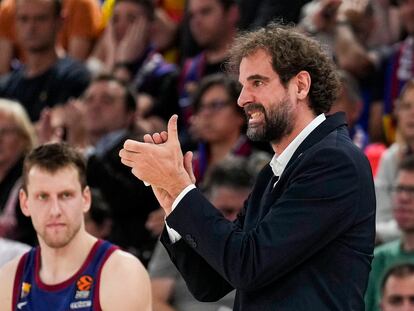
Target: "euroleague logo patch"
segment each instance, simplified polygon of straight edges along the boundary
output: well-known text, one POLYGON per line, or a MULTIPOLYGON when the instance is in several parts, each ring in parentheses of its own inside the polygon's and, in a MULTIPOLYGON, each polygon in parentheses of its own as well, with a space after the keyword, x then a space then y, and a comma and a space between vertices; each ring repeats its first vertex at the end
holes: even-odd
POLYGON ((77 290, 80 291, 90 291, 94 280, 92 276, 88 275, 82 275, 78 280, 76 284, 77 286, 77 290))

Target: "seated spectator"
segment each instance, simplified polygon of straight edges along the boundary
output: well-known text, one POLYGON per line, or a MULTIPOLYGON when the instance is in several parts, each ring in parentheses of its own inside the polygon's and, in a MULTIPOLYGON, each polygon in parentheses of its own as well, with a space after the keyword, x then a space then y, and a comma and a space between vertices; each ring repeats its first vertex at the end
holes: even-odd
POLYGON ((18 41, 25 53, 26 59, 25 65, 0 80, 0 97, 4 97, 18 100, 26 109, 33 123, 39 119, 41 111, 45 108, 64 103, 71 97, 79 97, 89 83, 89 74, 85 67, 81 64, 68 57, 59 57, 55 47, 58 32, 62 24, 62 15, 60 11, 59 1, 47 0, 17 0, 16 5, 16 28, 18 41))
POLYGON ((396 222, 392 217, 392 204, 391 195, 392 187, 396 177, 398 165, 405 156, 413 153, 414 147, 414 127, 413 123, 414 113, 414 80, 410 80, 403 89, 396 104, 395 112, 397 121, 398 136, 398 140, 387 149, 382 155, 375 180, 377 203, 376 225, 378 238, 383 241, 389 241, 396 238, 400 235, 396 222))
POLYGON ((390 144, 396 141, 396 124, 395 120, 396 110, 396 103, 407 83, 414 78, 414 65, 412 67, 414 46, 414 1, 408 0, 391 1, 397 4, 399 19, 401 23, 401 29, 406 35, 403 40, 394 44, 382 58, 381 71, 379 77, 378 90, 380 90, 380 101, 376 103, 380 110, 382 119, 378 120, 378 124, 381 120, 384 125, 384 130, 387 144, 390 144))
POLYGON ((5 264, 11 260, 23 254, 29 250, 30 246, 19 242, 7 239, 0 237, 0 268, 5 264))
POLYGON ((154 2, 156 6, 154 24, 153 28, 154 32, 151 39, 153 44, 157 51, 161 52, 167 61, 171 63, 178 63, 179 59, 178 39, 179 37, 180 26, 184 16, 185 6, 185 0, 155 0, 154 2))
POLYGON ((152 25, 154 18, 154 5, 152 0, 120 0, 115 3, 113 15, 102 38, 98 44, 89 62, 92 67, 99 67, 95 71, 113 72, 116 77, 132 85, 134 89, 140 93, 150 95, 152 100, 147 115, 156 115, 168 120, 171 115, 178 112, 178 105, 177 82, 178 72, 176 66, 165 62, 161 54, 157 53, 151 43, 152 25))
MULTIPOLYGON (((134 116, 136 108, 135 96, 125 84, 111 76, 99 76, 89 85, 80 101, 71 102, 61 109, 51 111, 60 113, 60 132, 66 134, 60 138, 73 145, 83 148, 88 156, 87 165, 87 176, 89 185, 100 190, 104 198, 109 203, 113 223, 109 240, 137 256, 145 265, 149 259, 157 239, 146 230, 144 225, 149 213, 159 207, 151 189, 136 179, 129 169, 120 162, 118 154, 126 139, 131 138, 137 139, 134 127, 134 116)), ((43 129, 51 128, 49 116, 44 115, 41 124, 43 129)), ((44 136, 43 141, 47 141, 46 137, 53 137, 53 131, 44 136)))
MULTIPOLYGON (((190 311, 196 310, 199 311, 219 311, 231 310, 234 302, 235 291, 228 294, 217 302, 208 303, 200 302, 193 298, 186 286, 184 280, 170 259, 165 249, 159 242, 149 265, 149 271, 151 279, 153 298, 153 311, 171 310, 190 311)), ((214 206, 229 220, 235 220, 250 192, 254 181, 255 174, 248 169, 247 160, 235 157, 233 158, 224 160, 218 164, 212 169, 203 186, 203 189, 214 206)))
POLYGON ((406 263, 397 265, 388 270, 382 282, 381 288, 382 296, 380 305, 381 311, 414 311, 414 264, 406 263))
POLYGON ((370 140, 376 142, 382 142, 383 137, 382 116, 379 106, 375 104, 381 97, 379 87, 378 69, 383 49, 373 46, 371 41, 372 35, 377 33, 380 26, 378 22, 378 13, 376 0, 358 0, 352 1, 330 0, 315 0, 310 2, 303 7, 303 17, 300 26, 306 33, 320 41, 333 57, 340 69, 349 72, 358 82, 363 102, 360 118, 358 122, 363 129, 369 133, 370 140))
MULTIPOLYGON (((62 26, 59 32, 57 45, 62 54, 67 54, 68 56, 80 61, 84 61, 89 55, 95 42, 102 30, 103 23, 99 5, 96 0, 55 0, 56 5, 62 6, 62 14, 64 18, 62 26)), ((7 73, 10 69, 13 57, 17 57, 23 64, 26 60, 26 53, 17 39, 19 30, 15 28, 16 0, 2 0, 0 7, 0 49, 2 52, 0 55, 0 75, 7 73)))
POLYGON ((35 132, 26 112, 19 103, 4 99, 0 99, 0 237, 5 237, 18 240, 28 244, 33 245, 37 243, 36 235, 30 221, 21 212, 19 207, 18 194, 21 184, 21 180, 23 161, 24 156, 35 146, 36 142, 35 132))
POLYGON ((374 254, 374 258, 372 262, 372 267, 369 278, 368 286, 365 297, 367 311, 379 310, 381 281, 386 271, 394 264, 404 261, 414 263, 414 156, 409 156, 400 163, 395 185, 393 188, 393 207, 392 211, 395 219, 402 234, 401 238, 395 241, 387 243, 376 248, 374 254))
POLYGON ((239 9, 235 0, 189 0, 187 4, 187 15, 190 31, 196 42, 200 46, 202 51, 193 57, 185 59, 180 76, 179 89, 179 105, 185 121, 184 126, 189 126, 189 119, 193 113, 191 105, 191 101, 192 95, 201 79, 208 75, 223 72, 225 63, 228 56, 228 50, 234 39, 237 32, 237 24, 239 20, 239 9))
POLYGON ((237 100, 240 93, 240 86, 238 82, 222 74, 211 75, 202 80, 199 87, 196 91, 193 99, 194 115, 192 119, 192 124, 190 132, 194 140, 199 141, 197 150, 194 155, 193 162, 193 169, 198 183, 202 182, 204 176, 210 167, 218 163, 226 157, 231 154, 244 157, 249 159, 253 162, 262 167, 270 160, 270 155, 255 150, 248 139, 243 133, 245 128, 246 122, 244 111, 237 104, 237 100))

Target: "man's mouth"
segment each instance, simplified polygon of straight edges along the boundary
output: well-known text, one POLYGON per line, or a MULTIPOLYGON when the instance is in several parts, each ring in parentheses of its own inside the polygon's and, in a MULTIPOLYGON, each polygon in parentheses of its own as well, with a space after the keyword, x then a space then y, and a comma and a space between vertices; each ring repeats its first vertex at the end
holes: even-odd
POLYGON ((249 124, 252 123, 256 123, 260 121, 262 118, 260 117, 264 115, 260 112, 255 112, 249 115, 249 124))
POLYGON ((245 108, 245 112, 248 120, 249 125, 252 125, 260 123, 264 121, 264 109, 262 105, 258 104, 251 104, 245 108))

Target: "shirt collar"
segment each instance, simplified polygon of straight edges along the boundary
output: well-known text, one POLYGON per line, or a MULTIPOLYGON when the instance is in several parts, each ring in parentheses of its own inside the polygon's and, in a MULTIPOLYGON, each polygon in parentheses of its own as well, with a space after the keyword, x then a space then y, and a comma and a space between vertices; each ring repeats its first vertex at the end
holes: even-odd
POLYGON ((286 166, 290 160, 296 150, 300 145, 316 127, 318 127, 322 122, 326 120, 326 116, 322 113, 312 120, 295 138, 286 148, 283 152, 279 155, 275 153, 270 163, 270 165, 275 176, 281 176, 286 166))

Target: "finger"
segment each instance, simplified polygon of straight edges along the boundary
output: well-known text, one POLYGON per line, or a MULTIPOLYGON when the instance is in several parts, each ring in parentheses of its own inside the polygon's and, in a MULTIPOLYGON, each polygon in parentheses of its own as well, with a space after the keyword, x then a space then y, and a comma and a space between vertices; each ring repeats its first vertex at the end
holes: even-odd
POLYGON ((132 167, 131 171, 134 176, 135 176, 142 181, 142 176, 140 172, 136 167, 132 167))
POLYGON ((184 167, 186 171, 189 175, 192 183, 194 184, 196 183, 196 179, 194 174, 192 166, 193 154, 191 151, 188 151, 184 156, 184 167))
POLYGON ((154 142, 151 135, 149 134, 145 134, 143 137, 144 142, 147 143, 151 143, 153 144, 154 142))
POLYGON ((162 131, 160 134, 161 137, 164 143, 168 140, 168 133, 166 131, 162 131))
POLYGON ((121 158, 121 163, 122 163, 127 166, 129 167, 133 167, 134 163, 133 161, 127 160, 123 158, 121 158))
POLYGON ((165 141, 163 141, 161 135, 158 133, 154 133, 152 136, 152 138, 156 145, 157 144, 161 144, 165 141))
POLYGON ((174 144, 179 144, 178 136, 177 123, 178 116, 175 114, 169 119, 167 129, 168 138, 168 142, 174 144))
POLYGON ((122 149, 119 151, 119 155, 121 158, 122 159, 134 162, 137 160, 138 153, 128 151, 124 149, 122 149))
POLYGON ((131 139, 127 139, 124 144, 124 146, 123 146, 126 151, 138 153, 144 152, 142 151, 145 150, 146 143, 142 143, 131 139))

